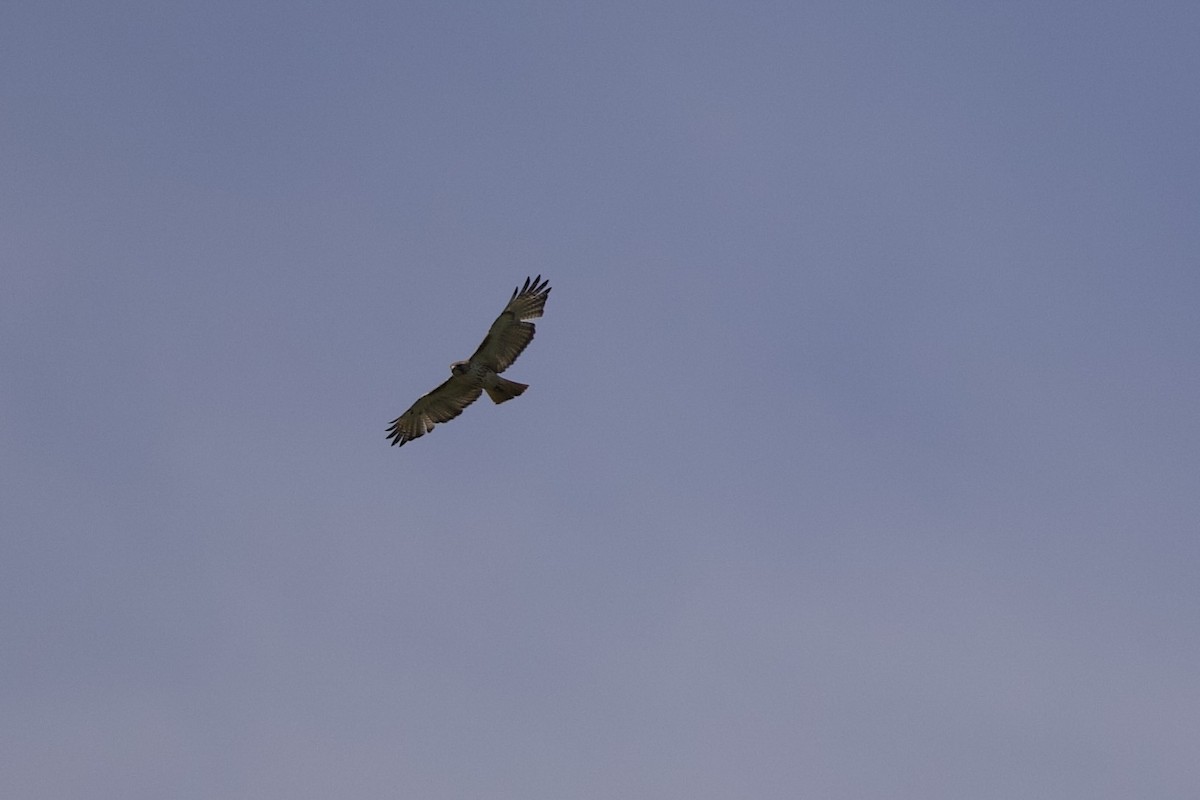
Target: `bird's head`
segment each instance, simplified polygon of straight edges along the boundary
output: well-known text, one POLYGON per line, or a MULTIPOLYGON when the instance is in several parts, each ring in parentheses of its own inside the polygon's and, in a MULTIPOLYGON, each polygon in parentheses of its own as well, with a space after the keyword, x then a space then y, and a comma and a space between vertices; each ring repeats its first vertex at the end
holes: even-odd
POLYGON ((451 364, 450 368, 453 375, 461 375, 466 373, 468 368, 469 362, 467 361, 458 361, 451 364))

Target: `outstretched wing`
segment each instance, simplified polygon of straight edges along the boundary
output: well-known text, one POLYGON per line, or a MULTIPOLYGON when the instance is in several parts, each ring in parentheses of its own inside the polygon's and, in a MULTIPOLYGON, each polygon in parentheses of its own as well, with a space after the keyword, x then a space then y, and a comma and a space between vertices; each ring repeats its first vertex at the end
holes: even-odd
POLYGON ((394 445, 402 445, 408 441, 418 438, 432 430, 435 425, 455 418, 481 395, 483 389, 467 376, 454 375, 439 386, 419 399, 403 414, 390 424, 388 435, 394 445))
POLYGON ((541 317, 550 291, 549 283, 538 276, 531 280, 527 278, 523 286, 516 289, 505 308, 493 323, 487 335, 470 359, 472 363, 481 364, 499 373, 509 367, 534 338, 535 325, 525 320, 541 317))

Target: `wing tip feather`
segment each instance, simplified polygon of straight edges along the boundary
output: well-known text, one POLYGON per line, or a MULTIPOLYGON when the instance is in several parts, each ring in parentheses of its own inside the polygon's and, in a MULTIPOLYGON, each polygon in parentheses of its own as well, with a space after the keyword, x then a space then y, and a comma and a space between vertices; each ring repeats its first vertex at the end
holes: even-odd
POLYGON ((529 295, 533 296, 540 295, 548 295, 551 289, 548 279, 543 280, 540 273, 532 278, 527 276, 523 284, 516 287, 513 292, 510 301, 520 296, 529 295))

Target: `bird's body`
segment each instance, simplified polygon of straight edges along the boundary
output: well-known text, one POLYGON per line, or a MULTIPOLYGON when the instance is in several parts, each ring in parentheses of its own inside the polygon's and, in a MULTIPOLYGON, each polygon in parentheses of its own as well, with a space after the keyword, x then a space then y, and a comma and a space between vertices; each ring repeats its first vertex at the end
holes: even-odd
POLYGON ((509 303, 493 323, 487 335, 470 359, 453 363, 449 379, 414 403, 407 411, 391 423, 387 434, 393 445, 402 445, 429 432, 437 424, 455 418, 485 391, 494 402, 499 404, 522 394, 529 387, 498 375, 510 366, 534 337, 535 326, 526 320, 541 317, 551 287, 539 275, 514 291, 509 303))
POLYGON ((487 392, 490 398, 498 404, 518 396, 529 386, 500 377, 495 370, 484 364, 467 361, 460 361, 451 365, 451 373, 464 379, 464 385, 477 386, 487 392))

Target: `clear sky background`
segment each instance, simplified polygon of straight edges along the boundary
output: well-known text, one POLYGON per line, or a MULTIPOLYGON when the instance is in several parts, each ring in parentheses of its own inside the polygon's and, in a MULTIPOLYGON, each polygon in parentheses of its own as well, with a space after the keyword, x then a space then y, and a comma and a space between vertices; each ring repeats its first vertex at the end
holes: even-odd
POLYGON ((0 794, 7 798, 280 798, 915 798, 1197 798, 1200 781, 1200 4, 1093 2, 846 2, 774 3, 23 2, 0 11, 0 794), (475 347, 517 283, 540 272, 554 287, 535 341, 507 375, 532 387, 503 407, 483 399, 458 419, 397 450, 384 428, 475 347))

